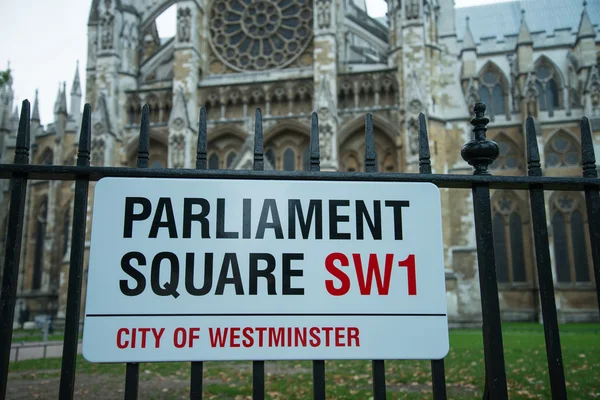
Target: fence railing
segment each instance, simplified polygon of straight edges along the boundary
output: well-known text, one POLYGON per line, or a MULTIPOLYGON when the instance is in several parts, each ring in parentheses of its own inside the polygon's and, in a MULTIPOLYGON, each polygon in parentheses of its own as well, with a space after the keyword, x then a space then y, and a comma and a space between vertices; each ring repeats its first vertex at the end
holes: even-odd
MULTIPOLYGON (((89 183, 105 177, 134 177, 299 180, 354 181, 431 182, 442 188, 471 188, 473 199, 482 310, 485 368, 484 398, 505 400, 508 396, 492 226, 492 213, 490 203, 490 188, 528 190, 530 195, 537 272, 544 327, 549 377, 553 399, 566 399, 566 386, 557 319, 545 207, 544 190, 585 191, 596 291, 600 302, 600 182, 598 178, 589 121, 585 117, 581 121, 582 177, 544 177, 542 172, 533 119, 529 117, 526 124, 528 176, 492 176, 487 168, 499 155, 498 145, 485 137, 488 121, 484 116, 485 106, 482 102, 475 105, 475 117, 472 121, 474 138, 463 146, 461 155, 474 169, 474 175, 432 174, 426 120, 422 113, 419 118, 419 174, 377 173, 372 116, 367 113, 365 128, 365 173, 345 172, 320 172, 319 133, 317 115, 313 113, 310 138, 310 170, 293 172, 277 171, 264 171, 263 136, 261 111, 256 110, 253 171, 207 170, 207 120, 204 108, 200 112, 196 169, 148 169, 149 151, 149 108, 143 106, 136 168, 90 166, 91 110, 89 104, 84 107, 76 166, 29 165, 30 131, 30 105, 27 100, 23 102, 13 164, 0 164, 0 179, 11 179, 11 188, 2 289, 0 300, 0 397, 5 398, 17 289, 18 270, 25 211, 27 181, 35 179, 75 181, 74 203, 65 331, 59 397, 66 400, 73 397, 76 367, 89 183)), ((446 399, 444 360, 431 360, 433 398, 446 399)), ((385 361, 373 360, 372 365, 374 400, 386 399, 385 361)), ((325 399, 325 362, 316 359, 313 363, 313 393, 315 399, 325 399)), ((203 391, 203 362, 191 362, 190 399, 201 399, 203 391)), ((139 365, 131 362, 126 368, 125 399, 136 399, 138 393, 139 365)), ((264 361, 253 361, 253 399, 263 399, 265 395, 264 361)))

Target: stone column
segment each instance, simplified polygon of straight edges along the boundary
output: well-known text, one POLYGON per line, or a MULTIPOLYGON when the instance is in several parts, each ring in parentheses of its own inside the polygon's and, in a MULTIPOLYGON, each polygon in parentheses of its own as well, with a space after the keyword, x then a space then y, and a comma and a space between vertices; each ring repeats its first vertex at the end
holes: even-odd
MULTIPOLYGON (((337 111, 337 45, 336 28, 338 24, 337 11, 343 8, 343 0, 316 0, 314 4, 314 16, 313 20, 314 32, 314 51, 313 55, 314 61, 314 108, 319 114, 321 159, 321 171, 337 171, 339 167, 337 143, 338 118, 337 111)), ((344 16, 342 11, 340 17, 344 16)))
POLYGON ((398 82, 404 82, 405 89, 403 95, 401 106, 405 111, 405 120, 403 125, 404 147, 404 154, 406 158, 406 172, 418 172, 418 115, 421 111, 427 114, 430 104, 428 70, 429 70, 425 48, 425 26, 422 1, 409 0, 403 3, 401 24, 402 50, 402 69, 398 73, 398 82))
POLYGON ((196 143, 195 138, 199 113, 198 84, 205 56, 199 50, 204 44, 204 11, 198 0, 186 0, 177 3, 177 26, 175 42, 173 88, 173 106, 172 113, 169 123, 169 167, 188 168, 192 167, 196 143), (178 117, 174 116, 177 109, 178 117))

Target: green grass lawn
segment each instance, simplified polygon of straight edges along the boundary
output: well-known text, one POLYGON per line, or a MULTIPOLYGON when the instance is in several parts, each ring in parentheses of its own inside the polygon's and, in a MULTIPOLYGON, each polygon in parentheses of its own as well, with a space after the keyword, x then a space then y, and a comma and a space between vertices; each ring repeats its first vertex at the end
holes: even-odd
MULTIPOLYGON (((551 398, 542 326, 535 324, 503 324, 503 332, 507 376, 510 399, 551 398)), ((600 397, 600 324, 595 324, 562 325, 560 331, 568 394, 570 399, 591 399, 600 397)), ((480 330, 451 330, 450 336, 451 350, 445 360, 448 397, 457 399, 481 398, 484 375, 482 336, 480 330)), ((251 394, 252 371, 250 362, 206 362, 204 369, 204 398, 247 399, 251 394)), ((326 361, 326 386, 328 399, 371 399, 371 365, 369 361, 326 361)), ((286 362, 266 362, 267 381, 266 386, 267 399, 312 399, 312 377, 311 362, 286 362)), ((189 363, 149 363, 140 365, 140 395, 147 391, 143 398, 185 398, 189 391, 189 363)), ((430 365, 428 361, 386 361, 386 380, 389 399, 420 399, 431 398, 430 365)), ((79 388, 92 399, 95 390, 106 394, 106 381, 122 390, 126 366, 117 364, 90 364, 80 357, 78 361, 78 384, 89 380, 89 385, 79 388)), ((11 363, 12 378, 58 382, 60 359, 48 359, 11 363)))

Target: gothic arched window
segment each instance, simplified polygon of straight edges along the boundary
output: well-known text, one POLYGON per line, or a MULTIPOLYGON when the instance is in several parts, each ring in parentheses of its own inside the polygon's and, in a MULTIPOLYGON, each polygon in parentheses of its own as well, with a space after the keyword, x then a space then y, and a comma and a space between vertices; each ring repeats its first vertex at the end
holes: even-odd
POLYGON ((505 170, 514 170, 520 168, 520 156, 516 144, 508 137, 502 133, 492 139, 499 145, 499 154, 495 161, 490 165, 490 169, 505 170))
POLYGON ((147 103, 149 107, 149 112, 150 122, 155 123, 161 122, 160 121, 160 107, 158 98, 154 95, 150 95, 147 100, 147 103))
POLYGON ((283 170, 286 171, 292 171, 296 170, 296 157, 294 151, 290 147, 286 148, 283 154, 283 170))
POLYGON ((208 162, 208 168, 211 169, 219 169, 219 158, 217 154, 216 153, 212 153, 209 157, 208 162))
POLYGON ((234 151, 232 151, 228 153, 226 160, 226 167, 230 169, 233 163, 233 162, 237 156, 237 153, 234 151))
POLYGON ((140 99, 136 96, 130 96, 127 101, 126 106, 128 118, 128 124, 132 125, 140 123, 141 114, 140 99))
POLYGON ((162 122, 168 122, 170 117, 171 109, 171 102, 170 100, 166 100, 164 101, 162 117, 162 122))
POLYGON ((487 105, 487 113, 493 121, 494 116, 505 115, 505 109, 506 99, 505 94, 507 85, 499 68, 492 64, 485 68, 480 77, 480 83, 479 94, 480 100, 487 105))
POLYGON ((520 212, 519 201, 513 193, 507 192, 499 192, 494 195, 493 202, 493 216, 492 223, 496 260, 497 276, 498 282, 505 283, 526 282, 527 279, 524 246, 523 227, 523 222, 520 212))
POLYGON ((538 92, 539 110, 548 110, 549 116, 553 116, 553 110, 561 107, 561 101, 559 81, 559 77, 553 66, 546 60, 541 60, 536 68, 536 78, 537 80, 536 85, 538 92))
POLYGON ((573 137, 566 132, 560 131, 553 135, 551 139, 545 148, 545 159, 547 167, 575 167, 581 165, 581 157, 580 146, 573 137))
POLYGON ((553 236, 554 258, 557 280, 560 282, 590 282, 591 278, 591 267, 589 262, 588 245, 584 216, 583 202, 579 195, 565 192, 555 194, 551 203, 552 211, 552 216, 551 220, 553 236))

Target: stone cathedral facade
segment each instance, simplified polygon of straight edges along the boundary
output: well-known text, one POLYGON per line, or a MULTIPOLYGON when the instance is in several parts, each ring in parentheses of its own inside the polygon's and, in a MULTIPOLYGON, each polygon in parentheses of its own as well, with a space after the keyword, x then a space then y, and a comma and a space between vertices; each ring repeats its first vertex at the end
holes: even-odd
MULTIPOLYGON (((455 9, 452 0, 388 0, 387 18, 369 18, 364 0, 93 0, 89 18, 85 101, 93 105, 91 165, 135 166, 142 104, 150 105, 150 167, 189 168, 194 167, 199 109, 205 105, 208 115, 208 166, 213 169, 248 169, 251 165, 255 108, 263 111, 266 167, 277 170, 302 170, 307 168, 311 111, 319 112, 322 171, 363 171, 365 112, 373 114, 378 170, 411 173, 418 172, 417 117, 421 111, 427 116, 434 173, 471 174, 472 170, 460 157, 460 147, 470 139, 470 112, 475 101, 485 101, 490 120, 488 136, 500 145, 500 155, 491 168, 493 174, 526 175, 524 122, 527 115, 535 116, 545 175, 581 176, 579 120, 585 114, 592 122, 596 151, 600 155, 600 2, 537 0, 455 9), (169 7, 176 7, 176 37, 160 38, 155 19, 169 7)), ((17 313, 65 315, 73 182, 34 181, 29 185, 17 313)), ((565 322, 598 318, 584 197, 581 193, 545 192, 559 317, 565 322)), ((495 190, 492 194, 493 223, 501 306, 505 320, 536 320, 541 317, 527 192, 495 190)), ((471 191, 442 189, 448 312, 453 323, 480 322, 481 318, 471 191)), ((82 91, 76 74, 68 109, 65 85, 60 87, 55 106, 55 122, 42 127, 36 97, 32 120, 32 163, 74 164, 81 113, 82 91)), ((0 126, 3 162, 12 162, 16 128, 10 81, 1 91, 0 126)), ((9 184, 4 183, 0 216, 5 231, 9 184)))

